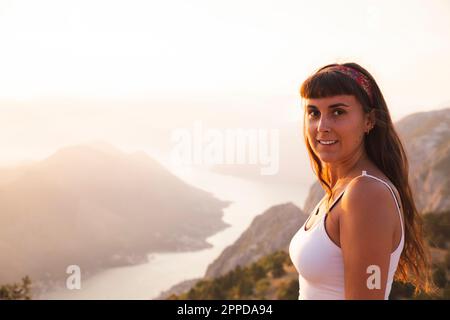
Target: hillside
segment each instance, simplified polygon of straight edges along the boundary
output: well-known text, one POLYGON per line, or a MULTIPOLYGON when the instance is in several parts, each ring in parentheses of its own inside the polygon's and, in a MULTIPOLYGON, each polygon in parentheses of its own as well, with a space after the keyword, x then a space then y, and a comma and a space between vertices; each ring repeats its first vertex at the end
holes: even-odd
POLYGON ((86 276, 103 268, 144 262, 148 252, 199 250, 211 246, 204 239, 228 226, 222 220, 222 210, 228 203, 217 199, 207 192, 188 185, 170 173, 166 169, 143 152, 127 154, 107 144, 92 146, 83 145, 64 148, 40 162, 13 169, 0 171, 0 259, 1 263, 0 284, 17 281, 26 275, 30 276, 34 283, 55 281, 66 277, 67 265, 78 264, 86 276))

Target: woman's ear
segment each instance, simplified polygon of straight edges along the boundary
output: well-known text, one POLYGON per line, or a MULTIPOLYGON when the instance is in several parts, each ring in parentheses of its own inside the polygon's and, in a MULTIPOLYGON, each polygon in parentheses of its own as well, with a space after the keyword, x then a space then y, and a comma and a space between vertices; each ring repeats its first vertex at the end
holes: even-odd
POLYGON ((365 114, 366 118, 365 119, 365 125, 366 129, 365 130, 367 134, 370 130, 372 130, 376 123, 375 110, 376 109, 372 109, 370 112, 365 114))

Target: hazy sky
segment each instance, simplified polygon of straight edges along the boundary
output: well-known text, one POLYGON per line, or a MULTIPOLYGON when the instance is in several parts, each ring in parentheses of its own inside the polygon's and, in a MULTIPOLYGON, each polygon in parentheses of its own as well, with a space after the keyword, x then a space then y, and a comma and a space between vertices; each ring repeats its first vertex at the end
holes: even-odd
POLYGON ((413 112, 450 106, 450 1, 325 1, 167 0, 163 1, 135 0, 108 1, 92 0, 63 1, 59 0, 21 1, 0 0, 0 115, 2 156, 0 163, 25 157, 33 158, 34 151, 89 139, 107 139, 114 128, 127 136, 121 140, 111 137, 112 142, 133 145, 133 129, 138 121, 144 122, 143 127, 163 126, 175 118, 174 122, 202 118, 206 109, 214 109, 214 114, 205 117, 227 114, 230 119, 239 118, 253 128, 252 115, 297 120, 299 106, 297 93, 300 84, 310 73, 326 63, 353 61, 360 63, 373 74, 385 95, 395 120, 413 112))

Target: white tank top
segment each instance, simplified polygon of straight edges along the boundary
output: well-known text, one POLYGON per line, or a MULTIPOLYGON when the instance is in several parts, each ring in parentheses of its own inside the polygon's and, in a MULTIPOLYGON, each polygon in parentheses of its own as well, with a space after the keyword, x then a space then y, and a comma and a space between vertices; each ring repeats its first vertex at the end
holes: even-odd
MULTIPOLYGON (((346 188, 344 188, 340 195, 334 200, 327 213, 317 222, 307 230, 305 230, 309 218, 292 238, 289 247, 289 254, 292 261, 299 274, 299 300, 322 300, 345 299, 344 276, 344 266, 341 248, 336 245, 329 237, 325 229, 325 219, 326 215, 343 195, 346 188)), ((385 296, 386 301, 389 296, 393 280, 404 245, 404 232, 402 215, 400 207, 394 192, 389 184, 382 180, 363 171, 362 176, 370 177, 379 181, 386 185, 393 195, 400 217, 402 233, 400 242, 395 251, 391 253, 385 296)), ((313 212, 319 209, 319 206, 325 198, 318 203, 313 212)))

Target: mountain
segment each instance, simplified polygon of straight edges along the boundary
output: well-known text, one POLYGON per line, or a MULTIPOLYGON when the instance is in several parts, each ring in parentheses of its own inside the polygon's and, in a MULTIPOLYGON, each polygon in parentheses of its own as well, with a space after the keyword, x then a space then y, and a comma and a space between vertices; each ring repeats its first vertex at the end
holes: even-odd
POLYGON ((255 300, 297 300, 299 285, 297 272, 291 261, 287 252, 281 250, 262 257, 256 261, 244 267, 238 266, 232 270, 218 277, 211 279, 203 279, 190 286, 187 290, 177 292, 173 292, 161 298, 172 300, 255 300))
POLYGON ((127 154, 107 144, 69 146, 61 149, 46 159, 28 166, 0 170, 0 258, 1 264, 0 283, 13 282, 28 274, 34 282, 50 282, 67 277, 66 267, 73 264, 79 265, 83 273, 88 275, 102 268, 145 261, 148 252, 195 250, 212 246, 204 240, 229 225, 222 221, 223 210, 229 203, 215 198, 209 193, 189 185, 173 175, 157 162, 143 152, 127 154))
POLYGON ((450 112, 450 108, 440 110, 417 113, 408 116, 396 123, 396 127, 402 140, 404 143, 410 165, 410 179, 414 197, 419 211, 424 213, 429 212, 442 212, 450 209, 450 112))
POLYGON ((229 246, 209 265, 203 278, 191 279, 184 281, 173 286, 159 295, 155 300, 166 299, 173 294, 178 295, 191 289, 201 280, 212 279, 223 276, 233 270, 238 266, 247 266, 277 251, 288 251, 290 241, 293 236, 305 221, 307 216, 304 212, 292 203, 286 203, 271 207, 253 219, 250 225, 246 230, 233 244, 229 246))
POLYGON ((255 261, 268 254, 281 249, 287 250, 291 238, 304 222, 307 216, 298 207, 291 203, 288 203, 274 206, 254 218, 251 224, 248 228, 233 244, 226 248, 216 260, 209 265, 205 274, 205 278, 214 278, 227 272, 233 269, 238 265, 243 266, 255 261))

